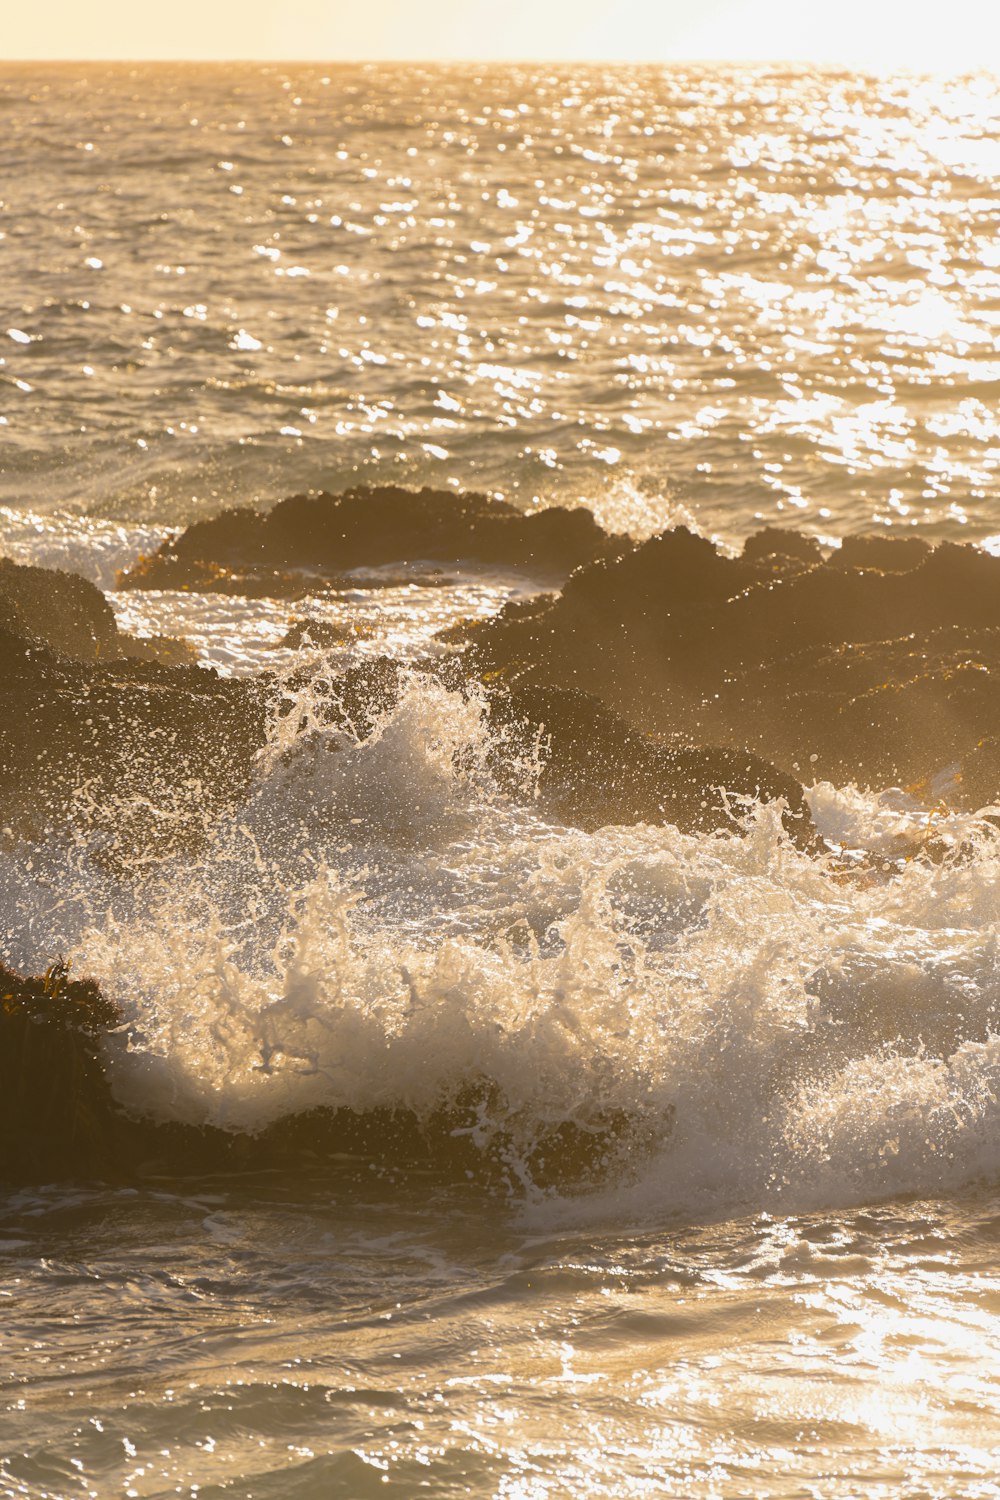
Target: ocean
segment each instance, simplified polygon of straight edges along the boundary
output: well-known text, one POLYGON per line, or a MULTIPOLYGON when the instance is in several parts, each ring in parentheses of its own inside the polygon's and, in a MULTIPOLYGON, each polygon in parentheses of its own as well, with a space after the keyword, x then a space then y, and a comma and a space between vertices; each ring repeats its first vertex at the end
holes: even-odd
POLYGON ((950 79, 783 67, 5 64, 0 75, 0 647, 0 961, 20 974, 94 979, 117 1013, 94 1045, 119 1154, 61 1169, 14 1170, 25 1144, 0 1128, 0 1491, 40 1497, 633 1497, 983 1500, 1000 1494, 1000 759, 1000 590, 1000 83, 988 73, 950 79), (37 567, 78 574, 94 588, 48 585, 37 567))

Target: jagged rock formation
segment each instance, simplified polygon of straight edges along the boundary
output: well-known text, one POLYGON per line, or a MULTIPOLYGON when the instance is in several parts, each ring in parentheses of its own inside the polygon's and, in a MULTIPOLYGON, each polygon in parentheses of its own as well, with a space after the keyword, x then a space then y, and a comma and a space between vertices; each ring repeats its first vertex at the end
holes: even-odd
MULTIPOLYGON (((197 847, 216 816, 246 797, 265 737, 270 681, 223 680, 210 671, 117 659, 114 621, 97 589, 68 575, 8 566, 5 575, 35 602, 36 632, 28 637, 0 629, 0 814, 3 824, 31 833, 79 822, 111 868, 124 869, 181 849, 197 847), (50 617, 57 621, 61 651, 43 642, 45 583, 51 577, 50 617), (63 595, 77 603, 76 614, 57 610, 63 595)), ((738 827, 739 798, 786 799, 786 824, 806 844, 813 835, 800 784, 744 751, 672 745, 638 733, 598 700, 580 692, 523 687, 490 695, 498 778, 504 782, 504 756, 516 762, 529 744, 540 746, 538 791, 555 817, 590 829, 609 822, 670 821, 690 832, 738 827)), ((361 738, 396 701, 400 674, 396 664, 381 660, 351 669, 340 679, 332 699, 345 727, 361 738)))
POLYGON ((917 539, 855 538, 827 559, 811 540, 776 531, 752 538, 739 558, 727 558, 706 540, 679 527, 620 555, 579 569, 557 597, 513 610, 466 632, 468 670, 537 685, 573 686, 603 699, 635 727, 689 746, 716 744, 751 751, 790 774, 880 785, 916 783, 954 762, 970 779, 967 793, 957 781, 955 799, 994 800, 1000 792, 995 745, 1000 725, 1000 561, 972 547, 944 544, 934 548, 917 539))
POLYGON ((282 501, 265 514, 249 508, 227 509, 211 520, 196 523, 127 570, 119 579, 122 588, 192 589, 255 596, 295 597, 346 582, 343 575, 353 569, 418 562, 467 563, 503 566, 560 582, 576 567, 611 550, 612 544, 588 510, 552 508, 525 515, 512 505, 477 494, 454 494, 425 489, 415 492, 396 487, 360 488, 339 495, 297 496, 282 501))
MULTIPOLYGON (((692 831, 732 826, 732 797, 786 798, 789 825, 805 843, 812 837, 800 790, 803 778, 916 786, 955 765, 949 797, 956 804, 982 806, 1000 797, 1000 561, 972 548, 885 537, 851 539, 829 558, 812 539, 776 529, 758 533, 734 559, 682 527, 579 568, 559 594, 508 607, 497 619, 469 629, 462 661, 443 669, 455 685, 469 678, 504 684, 506 696, 493 690, 491 714, 509 742, 545 726, 540 788, 555 816, 590 827, 607 821, 668 820, 692 831)), ((116 640, 98 592, 51 575, 73 597, 75 613, 65 610, 59 652, 41 644, 45 574, 6 566, 8 619, 35 635, 0 633, 0 659, 6 667, 0 753, 6 822, 39 805, 67 807, 85 779, 130 794, 143 789, 197 787, 197 820, 245 793, 263 737, 268 682, 222 682, 210 673, 111 660, 116 640)), ((342 696, 360 723, 387 699, 369 664, 345 675, 342 696)), ((154 844, 189 837, 183 791, 144 802, 181 807, 160 818, 154 844)), ((121 813, 121 824, 157 821, 157 814, 121 813)), ((295 545, 306 547, 307 533, 294 524, 295 545)), ((259 524, 267 535, 280 506, 259 524)))
POLYGON ((303 648, 311 650, 340 649, 363 638, 363 633, 357 628, 339 625, 331 621, 314 619, 306 617, 294 621, 281 639, 276 644, 276 648, 295 650, 303 648))

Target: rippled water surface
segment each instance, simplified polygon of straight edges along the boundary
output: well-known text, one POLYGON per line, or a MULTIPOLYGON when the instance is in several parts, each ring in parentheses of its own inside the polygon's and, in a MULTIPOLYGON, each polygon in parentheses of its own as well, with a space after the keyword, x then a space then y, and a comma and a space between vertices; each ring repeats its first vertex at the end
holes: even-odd
POLYGON ((685 517, 726 543, 776 521, 832 538, 885 525, 999 547, 1000 83, 763 69, 93 66, 0 70, 0 553, 83 572, 107 591, 126 629, 184 637, 202 663, 237 676, 293 668, 247 803, 206 828, 204 848, 126 871, 107 856, 108 817, 67 845, 40 833, 0 845, 0 958, 37 973, 60 952, 120 1004, 128 1022, 104 1052, 118 1100, 158 1119, 253 1131, 313 1104, 431 1111, 486 1076, 498 1085, 450 1140, 464 1160, 349 1156, 288 1171, 170 1178, 152 1164, 127 1187, 84 1182, 5 1194, 0 1205, 0 1491, 26 1497, 438 1497, 969 1500, 1000 1496, 1000 952, 996 829, 893 788, 810 787, 811 810, 838 857, 805 853, 783 839, 773 806, 748 815, 743 835, 687 836, 668 825, 571 830, 543 814, 531 776, 499 785, 482 705, 415 670, 371 737, 357 744, 312 716, 336 669, 382 650, 414 663, 443 626, 490 614, 529 585, 500 573, 414 569, 300 601, 116 590, 116 572, 194 516, 360 479, 491 491, 522 504, 586 504, 610 526, 642 536, 685 517), (539 1172, 539 1142, 565 1121, 580 1123, 591 1172, 539 1172), (324 647, 294 654, 285 633, 304 618, 325 627, 324 647))
POLYGON ((586 1239, 484 1225, 476 1203, 413 1181, 359 1185, 349 1179, 295 1192, 265 1179, 245 1188, 195 1182, 185 1196, 150 1189, 131 1201, 98 1193, 21 1199, 9 1215, 6 1237, 18 1237, 4 1315, 8 1339, 26 1343, 21 1384, 8 1384, 5 1431, 18 1437, 0 1472, 7 1493, 19 1495, 472 1496, 801 1497, 996 1496, 999 1205, 924 1201, 848 1215, 748 1220, 663 1233, 592 1231, 586 1239), (19 1286, 42 1273, 49 1287, 47 1308, 24 1317, 19 1286))
POLYGON ((170 524, 233 499, 264 499, 357 477, 481 488, 523 501, 585 501, 621 526, 649 530, 683 510, 723 537, 743 535, 758 517, 788 516, 823 535, 888 523, 981 537, 1000 532, 997 508, 1000 94, 992 76, 949 81, 764 70, 358 67, 104 67, 6 68, 0 80, 6 158, 3 173, 3 500, 170 524))

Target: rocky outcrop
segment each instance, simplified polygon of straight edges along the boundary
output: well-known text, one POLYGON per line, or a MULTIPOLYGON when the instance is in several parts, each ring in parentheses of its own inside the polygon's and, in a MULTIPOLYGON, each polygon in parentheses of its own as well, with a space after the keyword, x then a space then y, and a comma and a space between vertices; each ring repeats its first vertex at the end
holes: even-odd
POLYGON ((6 558, 0 558, 0 629, 10 634, 33 640, 70 659, 89 662, 99 659, 113 659, 121 655, 119 634, 114 614, 102 592, 92 583, 72 573, 16 563, 6 558))
POLYGON ((163 637, 137 638, 119 630, 112 608, 100 589, 84 578, 67 571, 22 564, 0 557, 0 631, 34 642, 66 658, 80 662, 113 661, 127 658, 176 665, 193 663, 193 653, 186 643, 163 637))
POLYGON ((210 671, 130 662, 84 666, 0 631, 0 816, 4 824, 39 836, 45 829, 79 823, 86 828, 104 859, 118 863, 199 843, 213 816, 246 793, 265 732, 265 694, 258 684, 222 680, 210 671))
POLYGON ((71 981, 64 965, 56 964, 42 977, 22 977, 0 963, 0 1182, 31 1182, 107 1170, 118 1159, 117 1118, 100 1055, 101 1039, 123 1019, 92 981, 71 981))
POLYGON ((416 492, 396 487, 360 488, 341 494, 300 495, 282 501, 267 513, 248 508, 226 510, 211 520, 196 523, 127 570, 120 578, 121 588, 187 589, 292 598, 347 582, 344 575, 355 569, 423 562, 501 566, 560 582, 576 567, 614 549, 588 510, 551 508, 526 515, 508 503, 477 494, 455 494, 424 489, 416 492))
POLYGON ((219 808, 246 791, 265 728, 264 691, 260 685, 222 681, 214 672, 164 662, 184 662, 188 655, 182 643, 137 641, 118 631, 110 606, 96 587, 72 574, 0 561, 0 825, 35 834, 76 821, 85 823, 106 858, 120 863, 154 849, 163 852, 191 842, 219 808))
POLYGON ((542 804, 554 818, 591 830, 611 824, 670 823, 687 833, 741 832, 749 804, 783 800, 782 822, 795 842, 808 849, 817 844, 815 831, 800 781, 745 750, 714 746, 686 747, 637 731, 599 699, 581 691, 522 684, 496 688, 488 699, 491 724, 505 760, 537 756, 537 794, 542 804))
POLYGON ((575 687, 600 698, 637 728, 688 746, 715 744, 751 751, 788 773, 881 785, 919 782, 951 763, 978 764, 976 799, 984 791, 982 743, 1000 734, 1000 561, 972 547, 879 537, 855 539, 828 559, 809 540, 774 531, 750 540, 741 558, 726 557, 705 539, 679 527, 616 557, 579 569, 557 597, 501 616, 467 631, 467 668, 538 686, 575 687))
POLYGON ((285 634, 276 644, 276 649, 293 650, 337 650, 355 643, 365 635, 359 628, 338 624, 332 621, 304 618, 294 621, 285 634))
POLYGON ((497 1085, 487 1078, 471 1079, 422 1118, 408 1108, 381 1107, 362 1112, 342 1107, 322 1107, 281 1118, 255 1134, 153 1119, 124 1112, 115 1101, 106 1066, 107 1048, 128 1045, 125 1017, 92 980, 72 980, 65 965, 58 961, 43 976, 23 977, 0 963, 0 1185, 9 1187, 71 1179, 134 1180, 148 1173, 176 1175, 307 1167, 326 1161, 332 1169, 348 1170, 353 1156, 365 1171, 372 1162, 395 1168, 412 1167, 462 1182, 472 1175, 500 1181, 530 1177, 540 1186, 570 1187, 599 1181, 634 1148, 649 1148, 668 1131, 673 1119, 636 1120, 619 1111, 597 1114, 584 1125, 568 1120, 539 1126, 527 1140, 503 1124, 509 1107, 497 1085))

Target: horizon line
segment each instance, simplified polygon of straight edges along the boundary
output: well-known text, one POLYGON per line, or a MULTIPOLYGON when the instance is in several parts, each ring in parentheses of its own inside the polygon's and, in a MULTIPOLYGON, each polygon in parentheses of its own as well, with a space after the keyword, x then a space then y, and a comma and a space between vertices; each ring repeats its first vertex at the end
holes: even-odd
POLYGON ((314 67, 319 68, 404 66, 465 67, 518 66, 555 67, 648 67, 653 68, 690 67, 795 68, 875 74, 929 76, 943 74, 952 77, 976 75, 1000 76, 1000 70, 979 64, 942 69, 921 65, 898 66, 847 60, 818 60, 799 57, 737 58, 720 57, 616 58, 580 57, 370 57, 315 59, 290 57, 275 58, 259 57, 30 57, 0 58, 0 70, 7 66, 184 66, 314 67))

